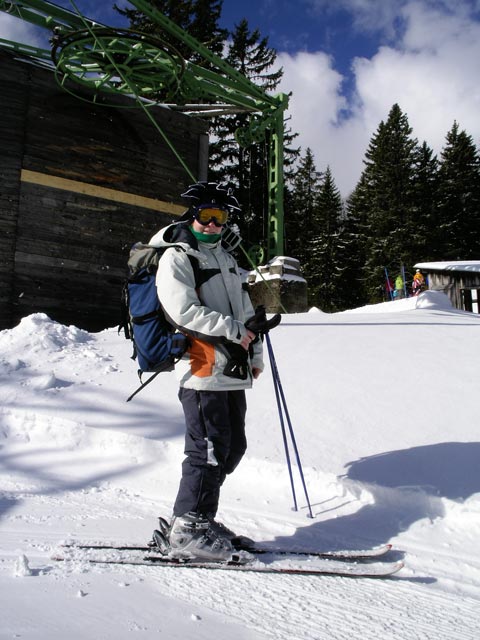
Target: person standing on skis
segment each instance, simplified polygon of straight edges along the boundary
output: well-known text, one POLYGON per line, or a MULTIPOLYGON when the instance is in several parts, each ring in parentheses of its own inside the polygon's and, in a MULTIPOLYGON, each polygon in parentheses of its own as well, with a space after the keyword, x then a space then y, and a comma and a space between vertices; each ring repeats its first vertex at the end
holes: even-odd
POLYGON ((416 296, 420 294, 421 292, 425 290, 425 279, 423 275, 420 270, 421 269, 416 269, 416 272, 413 278, 412 287, 412 295, 416 296))
POLYGON ((396 299, 400 299, 405 297, 404 285, 404 281, 402 275, 398 274, 395 280, 395 285, 394 298, 396 299))
POLYGON ((182 196, 191 204, 180 221, 161 230, 148 243, 166 249, 160 258, 156 279, 159 298, 167 318, 180 331, 188 336, 190 344, 187 352, 176 368, 180 381, 179 398, 182 404, 186 423, 185 453, 180 484, 173 508, 173 517, 165 535, 171 556, 212 560, 226 560, 231 558, 238 536, 216 519, 221 487, 226 477, 234 471, 246 451, 245 421, 246 407, 245 391, 263 371, 262 342, 258 337, 267 322, 265 314, 255 314, 248 293, 243 287, 237 263, 222 241, 222 234, 230 214, 241 209, 231 190, 211 182, 201 182, 190 186, 182 196), (195 275, 191 257, 198 268, 195 275))

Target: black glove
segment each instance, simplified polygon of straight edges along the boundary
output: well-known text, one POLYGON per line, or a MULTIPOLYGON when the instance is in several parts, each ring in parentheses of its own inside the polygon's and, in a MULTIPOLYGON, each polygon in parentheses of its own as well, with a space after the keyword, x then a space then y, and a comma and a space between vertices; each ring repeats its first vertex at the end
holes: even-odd
POLYGON ((232 343, 222 344, 221 346, 228 358, 227 364, 224 369, 223 374, 228 377, 235 378, 242 380, 246 380, 249 374, 248 353, 242 346, 232 343))
POLYGON ((255 315, 248 319, 245 323, 246 328, 257 335, 261 334, 265 334, 280 324, 281 320, 281 314, 276 314, 269 320, 267 319, 264 305, 259 305, 255 311, 255 315))
MULTIPOLYGON (((249 372, 248 355, 253 356, 253 349, 251 344, 248 351, 241 346, 235 343, 229 343, 220 345, 229 359, 223 373, 226 376, 243 380, 247 379, 249 372)), ((281 320, 281 315, 277 314, 268 321, 266 316, 265 307, 262 305, 256 308, 255 315, 248 319, 245 323, 245 327, 257 336, 254 342, 258 340, 261 335, 268 333, 269 330, 278 326, 281 320)))

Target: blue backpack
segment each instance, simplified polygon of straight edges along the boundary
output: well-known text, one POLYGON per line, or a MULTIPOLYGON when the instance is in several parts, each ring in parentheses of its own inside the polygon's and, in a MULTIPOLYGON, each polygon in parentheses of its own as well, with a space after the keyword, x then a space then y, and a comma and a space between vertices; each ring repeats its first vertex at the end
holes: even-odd
MULTIPOLYGON (((139 367, 138 374, 141 382, 143 373, 148 372, 154 373, 126 400, 129 401, 161 372, 173 370, 175 365, 182 357, 189 345, 187 336, 177 331, 167 319, 159 300, 156 285, 156 274, 159 260, 165 249, 161 249, 138 242, 131 247, 128 263, 129 275, 122 290, 122 318, 120 329, 124 329, 125 337, 133 341, 133 350, 132 359, 136 359, 139 367)), ((195 275, 195 282, 198 282, 198 261, 189 256, 195 275)))

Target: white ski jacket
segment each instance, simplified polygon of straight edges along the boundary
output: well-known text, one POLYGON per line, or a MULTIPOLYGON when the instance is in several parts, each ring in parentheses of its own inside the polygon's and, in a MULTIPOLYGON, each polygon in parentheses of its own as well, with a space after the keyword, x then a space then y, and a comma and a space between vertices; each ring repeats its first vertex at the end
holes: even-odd
POLYGON ((248 375, 245 380, 226 376, 223 372, 230 358, 224 346, 231 342, 244 355, 240 342, 248 332, 243 323, 255 314, 248 293, 243 288, 236 261, 221 245, 221 240, 213 244, 198 242, 185 223, 175 223, 161 230, 151 238, 149 244, 159 248, 168 247, 159 260, 156 280, 158 295, 165 313, 174 326, 190 337, 190 348, 175 368, 180 381, 180 386, 198 390, 237 390, 250 388, 252 384, 251 368, 263 369, 262 342, 258 339, 253 346, 253 357, 249 360, 248 375), (189 255, 198 261, 197 279, 189 255))

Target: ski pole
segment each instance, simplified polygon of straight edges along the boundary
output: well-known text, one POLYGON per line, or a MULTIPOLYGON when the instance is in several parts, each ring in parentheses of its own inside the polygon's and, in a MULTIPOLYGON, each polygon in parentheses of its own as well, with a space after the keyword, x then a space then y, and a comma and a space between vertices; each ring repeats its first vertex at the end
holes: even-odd
POLYGON ((407 291, 406 278, 405 269, 403 263, 401 265, 401 271, 403 280, 404 296, 406 299, 407 297, 407 291))
POLYGON ((386 285, 388 293, 389 299, 392 300, 393 300, 393 292, 390 286, 390 281, 388 271, 386 267, 384 268, 386 279, 386 285))
POLYGON ((293 430, 283 389, 270 338, 268 332, 265 335, 270 361, 276 396, 286 455, 290 478, 294 502, 294 510, 298 511, 297 501, 296 501, 293 477, 287 440, 285 431, 284 420, 282 409, 282 404, 287 422, 299 472, 303 488, 309 511, 309 517, 313 518, 312 510, 308 494, 296 441, 293 430))
POLYGON ((283 413, 281 405, 281 401, 275 369, 276 369, 276 365, 271 347, 270 339, 266 333, 267 345, 271 366, 272 376, 280 422, 282 435, 288 470, 294 506, 294 510, 298 512, 298 507, 295 489, 288 443, 285 426, 283 413))

